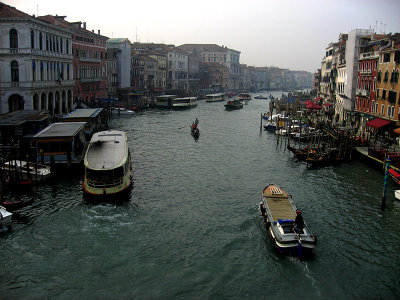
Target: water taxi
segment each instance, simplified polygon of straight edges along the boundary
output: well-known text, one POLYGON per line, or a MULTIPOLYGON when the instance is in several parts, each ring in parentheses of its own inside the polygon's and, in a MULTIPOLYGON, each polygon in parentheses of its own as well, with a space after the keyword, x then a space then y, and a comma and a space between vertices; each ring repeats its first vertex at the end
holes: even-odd
POLYGON ((132 174, 131 155, 128 146, 126 133, 122 131, 112 130, 99 132, 94 134, 91 140, 85 155, 84 162, 85 172, 83 182, 83 190, 86 195, 97 196, 105 196, 118 195, 128 192, 132 182, 132 174))
POLYGON ((240 101, 251 100, 251 96, 250 93, 247 92, 243 92, 239 94, 238 97, 238 98, 240 101))
POLYGON ((296 206, 291 197, 287 192, 275 185, 271 184, 263 188, 261 199, 260 208, 270 234, 278 251, 285 254, 289 254, 297 256, 301 258, 311 254, 313 249, 317 243, 317 239, 311 232, 308 226, 301 217, 301 225, 297 216, 300 212, 297 210, 296 206))
POLYGON ((205 101, 208 102, 215 102, 224 101, 225 97, 226 96, 222 93, 219 93, 215 94, 210 94, 206 95, 205 101))
POLYGON ((195 97, 185 97, 183 98, 176 98, 172 100, 172 107, 175 108, 189 108, 197 106, 197 98, 195 97))
POLYGON ((236 99, 232 100, 229 100, 224 106, 226 110, 235 110, 243 108, 243 104, 240 100, 236 99))
POLYGON ((156 97, 155 106, 158 107, 172 107, 173 99, 177 98, 177 96, 175 95, 161 95, 156 97))

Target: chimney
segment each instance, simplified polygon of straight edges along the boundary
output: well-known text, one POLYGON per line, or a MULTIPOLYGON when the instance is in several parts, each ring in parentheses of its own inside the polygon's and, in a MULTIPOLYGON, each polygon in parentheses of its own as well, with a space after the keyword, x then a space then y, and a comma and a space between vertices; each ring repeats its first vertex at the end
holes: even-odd
POLYGON ((98 35, 100 35, 100 30, 98 30, 98 35))
POLYGON ((86 29, 86 22, 83 22, 83 28, 86 29))

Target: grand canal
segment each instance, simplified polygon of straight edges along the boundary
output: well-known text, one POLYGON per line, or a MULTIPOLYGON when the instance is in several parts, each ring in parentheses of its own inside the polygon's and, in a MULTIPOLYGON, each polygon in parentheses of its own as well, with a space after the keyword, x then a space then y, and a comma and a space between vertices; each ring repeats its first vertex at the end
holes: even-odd
MULTIPOLYGON (((183 111, 151 110, 132 116, 113 117, 110 128, 126 130, 133 158, 134 184, 129 201, 119 204, 92 204, 83 201, 79 171, 37 188, 35 203, 21 210, 15 220, 12 232, 0 235, 0 299, 246 299, 355 299, 398 299, 400 292, 400 203, 394 200, 394 184, 389 182, 386 210, 380 209, 384 178, 381 172, 358 160, 332 167, 314 169, 297 160, 282 146, 278 145, 275 135, 260 131, 260 114, 268 110, 268 101, 253 99, 239 111, 224 111, 223 102, 211 103, 200 101, 198 107, 183 111), (290 193, 319 241, 311 259, 304 261, 278 254, 267 234, 258 206, 263 186, 273 182, 290 193), (196 117, 199 121, 200 139, 191 138, 189 126, 196 117)), ((31 197, 26 193, 5 192, 4 197, 31 197)))

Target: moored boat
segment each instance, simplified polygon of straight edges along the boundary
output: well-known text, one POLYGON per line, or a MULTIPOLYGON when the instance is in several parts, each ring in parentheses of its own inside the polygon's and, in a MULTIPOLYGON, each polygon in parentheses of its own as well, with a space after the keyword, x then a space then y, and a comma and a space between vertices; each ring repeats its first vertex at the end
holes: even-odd
POLYGON ((132 182, 132 176, 131 155, 128 147, 126 133, 122 131, 112 130, 99 132, 94 134, 85 155, 84 162, 85 172, 83 182, 83 190, 86 195, 97 196, 110 196, 119 195, 125 192, 128 192, 132 182))
POLYGON ((0 231, 5 231, 11 228, 12 220, 12 213, 7 211, 5 207, 1 206, 0 207, 0 231))
POLYGON ((298 215, 301 214, 298 210, 290 195, 287 192, 275 185, 270 184, 263 188, 261 199, 260 208, 263 216, 268 228, 269 233, 273 240, 275 245, 279 252, 286 254, 294 255, 302 258, 311 254, 317 242, 316 238, 311 232, 307 224, 301 218, 301 222, 298 221, 298 215))
POLYGON ((240 100, 236 99, 232 100, 229 100, 224 106, 226 110, 234 110, 243 108, 243 104, 240 100))
MULTIPOLYGON (((34 181, 44 181, 51 177, 51 170, 50 166, 25 161, 17 160, 12 160, 10 161, 6 161, 1 168, 5 175, 8 176, 8 180, 12 179, 17 175, 24 179, 28 179, 34 181)), ((7 176, 6 179, 7 181, 7 176)))

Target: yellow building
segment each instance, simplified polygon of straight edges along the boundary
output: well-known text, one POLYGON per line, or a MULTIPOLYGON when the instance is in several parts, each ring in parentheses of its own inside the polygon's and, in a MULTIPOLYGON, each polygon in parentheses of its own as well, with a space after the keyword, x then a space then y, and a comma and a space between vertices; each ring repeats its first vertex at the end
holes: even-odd
POLYGON ((392 36, 386 45, 380 49, 379 58, 377 82, 377 92, 374 111, 376 115, 387 120, 394 121, 400 126, 399 118, 400 112, 399 100, 400 88, 399 80, 400 66, 400 34, 396 34, 392 36))

